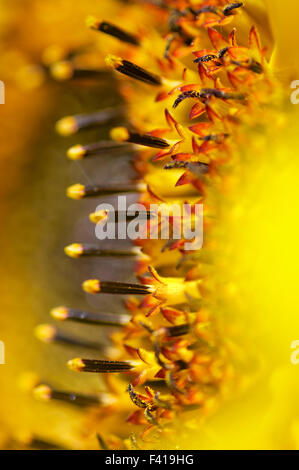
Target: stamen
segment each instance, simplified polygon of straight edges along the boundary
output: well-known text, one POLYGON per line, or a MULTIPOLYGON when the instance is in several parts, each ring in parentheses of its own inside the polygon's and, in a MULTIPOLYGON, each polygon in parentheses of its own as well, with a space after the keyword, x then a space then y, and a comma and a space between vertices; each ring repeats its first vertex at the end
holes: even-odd
POLYGON ((192 62, 197 63, 203 63, 211 61, 211 60, 219 58, 217 57, 219 56, 212 54, 207 54, 207 55, 200 57, 197 58, 192 62))
POLYGON ((171 37, 167 38, 166 42, 166 46, 164 52, 164 58, 167 59, 170 49, 171 46, 175 38, 175 35, 171 35, 171 37))
POLYGON ((228 100, 230 99, 243 100, 247 97, 241 93, 230 93, 222 91, 222 90, 206 88, 198 92, 194 90, 187 91, 180 94, 175 101, 172 108, 175 108, 184 100, 188 98, 194 98, 200 100, 200 101, 209 99, 213 96, 221 99, 228 100))
POLYGON ((173 106, 174 109, 184 100, 188 98, 194 98, 200 100, 201 98, 201 97, 200 93, 194 90, 189 90, 191 91, 184 92, 180 94, 179 94, 174 103, 173 106))
POLYGON ((159 76, 148 71, 131 62, 121 58, 111 55, 106 58, 106 63, 108 67, 112 68, 125 75, 148 84, 156 86, 162 86, 162 80, 159 76))
POLYGON ((85 186, 80 184, 76 184, 69 187, 68 186, 66 193, 69 198, 77 200, 83 199, 85 196, 85 186))
POLYGON ((160 351, 160 347, 158 341, 155 341, 154 346, 155 357, 158 364, 164 369, 169 370, 173 369, 173 365, 168 363, 166 363, 162 360, 160 356, 161 352, 160 351))
POLYGON ((223 10, 223 14, 226 16, 231 16, 233 14, 233 10, 237 9, 243 6, 243 4, 242 2, 239 2, 235 3, 231 3, 227 5, 226 6, 223 10))
POLYGON ((47 324, 43 324, 36 327, 35 332, 35 336, 41 341, 45 343, 58 343, 69 346, 78 346, 87 349, 102 350, 102 345, 79 339, 69 336, 57 330, 57 328, 52 325, 47 324))
POLYGON ((145 327, 145 330, 151 334, 153 334, 155 330, 153 329, 148 325, 141 321, 139 323, 144 329, 145 327))
POLYGON ((88 396, 72 393, 65 392, 53 389, 47 385, 43 384, 39 384, 33 391, 33 394, 36 399, 40 401, 45 401, 56 400, 72 404, 81 407, 85 407, 102 404, 106 404, 108 397, 109 397, 113 403, 112 397, 110 397, 105 395, 97 397, 98 396, 88 396))
POLYGON ((160 394, 161 393, 157 392, 155 394, 155 402, 158 407, 163 408, 170 410, 172 407, 170 403, 164 400, 161 400, 160 398, 160 394))
POLYGON ((188 162, 184 161, 173 161, 168 163, 163 167, 165 170, 187 168, 188 166, 188 162))
POLYGON ((202 175, 208 173, 209 169, 209 164, 208 164, 201 162, 197 162, 177 161, 173 161, 175 162, 170 162, 165 165, 164 168, 166 170, 176 169, 185 168, 191 171, 195 174, 202 175))
POLYGON ((50 70, 51 75, 55 80, 60 81, 64 81, 72 79, 88 79, 101 77, 104 78, 107 74, 106 70, 89 69, 85 69, 75 68, 71 61, 61 61, 51 65, 50 70))
POLYGON ((148 4, 149 3, 164 9, 166 10, 170 10, 171 7, 165 3, 165 0, 138 0, 139 2, 148 4))
POLYGON ((68 450, 56 444, 46 441, 34 436, 27 436, 25 440, 23 439, 22 438, 21 442, 23 446, 24 444, 28 447, 33 450, 62 450, 68 450))
POLYGON ((59 134, 65 136, 69 136, 74 134, 80 130, 83 129, 93 128, 98 126, 103 125, 116 119, 122 116, 122 108, 107 108, 107 109, 92 113, 65 117, 58 121, 56 125, 56 129, 59 134))
POLYGON ((157 426, 159 426, 158 422, 157 421, 153 415, 149 407, 146 407, 145 412, 144 410, 144 414, 148 422, 157 426))
POLYGON ((229 93, 216 89, 212 89, 206 88, 208 89, 203 89, 200 93, 200 97, 204 99, 209 98, 212 96, 223 99, 227 100, 230 99, 236 99, 241 100, 245 99, 245 95, 240 93, 229 93))
POLYGON ((166 383, 169 388, 173 391, 184 396, 185 392, 179 388, 178 387, 171 371, 168 371, 165 378, 166 383))
POLYGON ((218 142, 218 143, 222 141, 226 138, 229 137, 229 134, 225 133, 221 134, 210 134, 203 137, 199 137, 199 139, 205 141, 209 141, 218 142))
POLYGON ((168 26, 171 32, 181 34, 182 30, 181 26, 179 25, 179 21, 182 16, 186 16, 186 13, 184 13, 181 11, 177 9, 173 8, 170 12, 168 23, 168 26))
POLYGON ((89 51, 90 45, 86 44, 82 44, 82 45, 66 50, 61 46, 53 45, 49 46, 43 51, 42 56, 42 62, 45 66, 49 66, 60 61, 65 60, 70 60, 75 59, 81 55, 89 51))
POLYGON ((109 448, 104 440, 100 434, 96 434, 98 435, 96 436, 102 450, 109 450, 109 448))
POLYGON ((51 310, 51 316, 55 319, 61 321, 72 321, 80 323, 102 326, 115 327, 124 326, 129 322, 131 317, 128 315, 104 314, 97 314, 74 309, 70 309, 65 307, 59 307, 51 310))
POLYGON ((140 46, 139 40, 133 35, 117 27, 110 23, 102 21, 98 21, 95 17, 89 16, 86 21, 88 27, 114 37, 120 40, 120 41, 128 43, 136 46, 140 46))
POLYGON ((204 349, 212 349, 208 342, 207 342, 201 338, 196 341, 188 346, 188 350, 195 351, 193 350, 198 350, 203 348, 204 349))
POLYGON ((123 143, 112 141, 100 141, 102 142, 93 143, 85 146, 79 145, 74 146, 69 149, 67 153, 68 158, 72 160, 80 160, 86 157, 95 155, 99 155, 105 152, 109 152, 109 156, 111 151, 121 150, 122 151, 126 150, 130 148, 130 146, 123 143))
MULTIPOLYGON (((219 51, 218 55, 212 54, 208 54, 204 56, 196 58, 193 62, 196 63, 203 63, 208 62, 215 59, 222 59, 229 49, 229 47, 225 47, 219 51)), ((221 65, 220 63, 219 65, 221 65)))
POLYGON ((188 334, 190 331, 190 325, 188 324, 181 324, 183 325, 178 325, 166 328, 163 328, 163 330, 168 337, 173 337, 182 336, 188 334))
POLYGON ((133 388, 131 384, 129 384, 127 389, 129 393, 129 395, 132 401, 137 407, 142 408, 147 408, 148 404, 148 403, 143 401, 136 393, 133 388))
POLYGON ((154 292, 154 287, 150 285, 141 285, 132 283, 128 283, 109 281, 101 281, 97 279, 92 279, 84 282, 82 286, 84 291, 91 294, 96 294, 100 293, 109 294, 135 295, 146 295, 150 294, 154 292))
POLYGON ((145 192, 147 187, 144 183, 126 184, 119 184, 115 183, 115 185, 85 185, 77 184, 70 186, 67 190, 67 196, 72 199, 78 200, 89 197, 95 197, 109 195, 113 194, 130 193, 140 193, 145 192))
POLYGON ((42 325, 40 325, 35 328, 35 334, 36 338, 45 343, 50 343, 56 340, 57 331, 55 327, 51 325, 45 324, 42 325))
POLYGON ((88 256, 111 257, 132 257, 141 256, 142 254, 138 247, 133 247, 129 250, 104 250, 95 245, 81 244, 76 243, 65 247, 64 251, 67 255, 73 258, 88 257, 88 256))
POLYGON ((137 450, 141 450, 141 449, 138 444, 136 437, 134 434, 130 434, 129 438, 132 449, 137 450))
POLYGON ((213 89, 207 88, 200 91, 200 98, 203 99, 207 99, 213 96, 217 98, 223 99, 225 100, 232 99, 243 100, 245 99, 245 95, 241 93, 228 93, 217 89, 213 89))
MULTIPOLYGON (((101 210, 90 214, 89 217, 90 221, 95 224, 102 222, 103 222, 109 218, 109 211, 105 210, 101 210)), ((113 222, 117 223, 120 221, 124 221, 128 222, 133 220, 137 217, 134 215, 128 215, 127 212, 123 211, 117 211, 113 212, 115 219, 113 222)), ((143 220, 148 220, 153 217, 155 217, 155 214, 150 212, 151 211, 137 211, 138 213, 138 217, 145 219, 143 220)))
POLYGON ((250 70, 257 74, 262 74, 263 72, 263 68, 261 64, 257 61, 253 59, 252 58, 249 68, 250 70))
POLYGON ((206 6, 204 7, 203 7, 198 10, 194 10, 194 14, 198 16, 199 15, 205 13, 217 13, 217 7, 215 6, 206 6))
POLYGON ((109 212, 105 210, 101 210, 90 214, 89 217, 90 221, 95 224, 97 224, 106 220, 108 220, 109 214, 109 212))
POLYGON ((227 52, 228 52, 229 48, 230 47, 227 47, 223 48, 219 51, 218 56, 219 59, 222 59, 227 52))
POLYGON ((64 81, 69 79, 73 77, 74 70, 71 62, 69 61, 59 61, 51 65, 50 70, 51 75, 55 80, 60 81, 64 81))
POLYGON ((248 69, 252 71, 257 74, 262 74, 263 72, 263 68, 261 64, 257 61, 252 59, 249 63, 245 64, 238 61, 232 61, 233 64, 238 66, 239 67, 243 67, 248 69))
POLYGON ((133 143, 139 145, 153 148, 164 149, 169 147, 171 145, 167 141, 158 137, 147 134, 142 134, 131 132, 125 127, 118 127, 111 130, 110 135, 112 139, 118 142, 126 142, 133 143))
POLYGON ((129 371, 134 368, 134 363, 126 361, 114 361, 96 360, 88 359, 76 358, 68 361, 67 365, 70 370, 78 372, 104 373, 116 373, 125 372, 129 371))

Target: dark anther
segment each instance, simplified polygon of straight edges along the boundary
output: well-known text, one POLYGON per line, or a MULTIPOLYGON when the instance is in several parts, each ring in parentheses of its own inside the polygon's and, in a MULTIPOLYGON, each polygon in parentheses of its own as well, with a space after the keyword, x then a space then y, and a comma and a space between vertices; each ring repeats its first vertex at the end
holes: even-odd
POLYGON ((194 61, 194 63, 203 63, 208 62, 214 59, 217 59, 217 56, 213 54, 207 54, 207 55, 200 57, 196 58, 194 61))
POLYGON ((234 10, 239 8, 243 6, 243 4, 242 2, 238 2, 236 3, 231 3, 226 6, 223 10, 223 14, 226 16, 228 16, 232 15, 234 10))

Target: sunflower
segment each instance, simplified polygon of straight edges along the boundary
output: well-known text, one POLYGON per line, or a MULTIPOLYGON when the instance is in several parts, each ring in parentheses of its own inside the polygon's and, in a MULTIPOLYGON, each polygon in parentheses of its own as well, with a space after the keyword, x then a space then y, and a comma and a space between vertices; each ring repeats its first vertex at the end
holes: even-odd
MULTIPOLYGON (((296 11, 295 2, 253 1, 227 3, 222 0, 159 0, 155 1, 110 2, 107 18, 89 16, 86 21, 94 36, 93 43, 53 58, 45 64, 46 72, 60 82, 77 83, 88 89, 96 80, 113 80, 116 95, 121 97, 117 105, 61 118, 55 127, 60 135, 74 139, 82 135, 67 151, 68 158, 80 167, 87 180, 76 182, 67 188, 67 195, 89 210, 96 201, 88 220, 82 220, 81 238, 66 246, 65 253, 78 263, 90 261, 90 273, 103 273, 84 280, 82 286, 89 309, 71 303, 51 309, 53 320, 90 327, 91 337, 68 333, 53 322, 36 326, 36 337, 47 343, 57 343, 85 349, 85 356, 71 356, 66 364, 73 374, 100 376, 100 390, 91 389, 88 380, 77 393, 66 386, 57 387, 35 376, 23 381, 37 400, 72 404, 83 409, 83 429, 69 445, 82 448, 125 449, 197 449, 242 448, 289 449, 298 447, 297 371, 290 359, 297 329, 296 248, 297 230, 296 211, 298 162, 293 157, 296 141, 297 110, 290 100, 292 81, 296 80, 297 59, 288 52, 290 44, 296 47, 296 27, 289 24, 296 11), (108 246, 85 234, 96 224, 109 220, 109 211, 96 207, 105 197, 126 194, 144 206, 144 234, 128 247, 115 240, 108 246), (196 204, 203 205, 203 245, 191 251, 185 248, 187 239, 174 237, 177 219, 171 214, 171 231, 167 240, 150 236, 153 203, 161 209, 155 227, 157 235, 161 234, 164 212, 175 205, 182 209, 188 203, 191 209, 178 224, 189 218, 194 222, 196 204), (134 173, 124 181, 113 160, 132 159, 134 173), (117 175, 102 177, 95 167, 105 157, 117 175), (125 304, 114 313, 107 313, 107 305, 117 296, 126 296, 125 304), (120 270, 125 260, 133 260, 134 279, 120 270), (99 334, 100 342, 93 339, 98 325, 108 333, 99 334), (107 268, 114 261, 116 268, 113 280, 107 268), (109 126, 109 136, 103 139, 100 128, 109 126), (92 130, 95 141, 86 140, 86 130, 92 130)), ((132 217, 125 209, 114 222, 128 224, 132 217)))

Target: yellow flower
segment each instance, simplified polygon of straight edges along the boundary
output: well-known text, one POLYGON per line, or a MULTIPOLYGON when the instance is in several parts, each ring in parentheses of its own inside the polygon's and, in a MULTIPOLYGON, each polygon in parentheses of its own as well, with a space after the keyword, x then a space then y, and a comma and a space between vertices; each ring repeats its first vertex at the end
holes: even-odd
MULTIPOLYGON (((118 90, 123 97, 125 106, 62 118, 57 125, 58 133, 66 136, 107 123, 111 124, 110 139, 73 145, 68 152, 69 159, 96 161, 96 157, 107 152, 127 152, 133 155, 137 178, 124 185, 101 181, 86 185, 80 182, 68 188, 67 193, 72 199, 83 199, 121 193, 136 193, 145 206, 144 217, 149 224, 151 203, 170 205, 201 202, 204 206, 204 243, 201 249, 191 253, 184 249, 184 240, 139 239, 134 248, 126 252, 115 246, 106 251, 98 241, 92 245, 80 241, 65 248, 66 254, 73 258, 97 257, 121 259, 132 256, 136 261, 135 270, 140 282, 111 281, 94 278, 84 281, 82 287, 87 294, 129 295, 126 314, 116 315, 88 312, 73 305, 52 310, 54 320, 119 328, 109 335, 111 344, 100 345, 63 333, 53 325, 42 325, 36 329, 37 336, 46 342, 76 345, 99 350, 96 355, 69 358, 68 365, 71 371, 101 374, 103 394, 90 393, 88 385, 79 393, 54 388, 37 380, 30 384, 36 398, 47 402, 54 400, 87 405, 86 434, 79 440, 82 447, 93 447, 96 434, 102 448, 277 449, 298 448, 297 369, 291 362, 292 346, 299 333, 296 280, 298 224, 296 220, 298 165, 294 156, 297 143, 296 128, 299 113, 290 102, 291 81, 297 78, 298 60, 288 52, 297 42, 295 19, 296 5, 294 1, 250 1, 225 4, 221 1, 166 0, 159 2, 134 2, 126 6, 112 1, 109 18, 88 17, 87 24, 101 39, 85 51, 55 58, 49 71, 56 80, 82 80, 83 86, 102 76, 104 63, 116 73, 118 90)), ((109 212, 96 210, 89 218, 96 223, 107 219, 109 212)))

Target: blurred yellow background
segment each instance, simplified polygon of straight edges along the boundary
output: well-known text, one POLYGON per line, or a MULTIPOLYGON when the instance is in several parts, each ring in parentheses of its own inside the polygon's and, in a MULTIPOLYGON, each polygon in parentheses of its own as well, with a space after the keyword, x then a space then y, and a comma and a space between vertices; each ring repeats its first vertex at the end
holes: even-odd
MULTIPOLYGON (((49 310, 54 306, 69 302, 70 306, 84 301, 80 286, 81 280, 90 270, 82 264, 82 273, 74 272, 74 263, 63 254, 63 247, 73 241, 75 227, 86 206, 74 215, 74 204, 65 197, 65 189, 76 179, 82 179, 81 168, 68 163, 65 154, 73 140, 64 140, 55 134, 55 122, 64 115, 80 113, 115 104, 119 98, 111 90, 111 84, 101 81, 86 90, 77 84, 59 84, 49 78, 41 66, 44 52, 48 47, 59 46, 62 50, 69 51, 89 42, 93 36, 86 28, 85 21, 88 14, 102 14, 106 2, 82 1, 62 0, 0 0, 0 78, 6 85, 6 104, 0 106, 1 123, 0 130, 0 171, 1 175, 0 196, 1 226, 0 305, 0 339, 5 343, 6 363, 0 367, 0 444, 6 447, 13 441, 32 431, 35 436, 57 443, 70 445, 81 447, 74 435, 74 429, 81 433, 80 413, 67 406, 39 404, 21 390, 18 383, 23 372, 36 372, 41 379, 50 381, 58 387, 75 391, 81 389, 82 379, 66 369, 65 364, 72 354, 59 346, 49 349, 35 338, 33 332, 35 325, 49 321, 49 310)), ((83 383, 91 390, 98 391, 98 378, 85 378, 83 383)), ((114 11, 110 3, 109 14, 113 16, 114 11)), ((108 130, 103 129, 103 135, 108 135, 108 130)), ((91 335, 87 329, 84 335, 91 335)))

